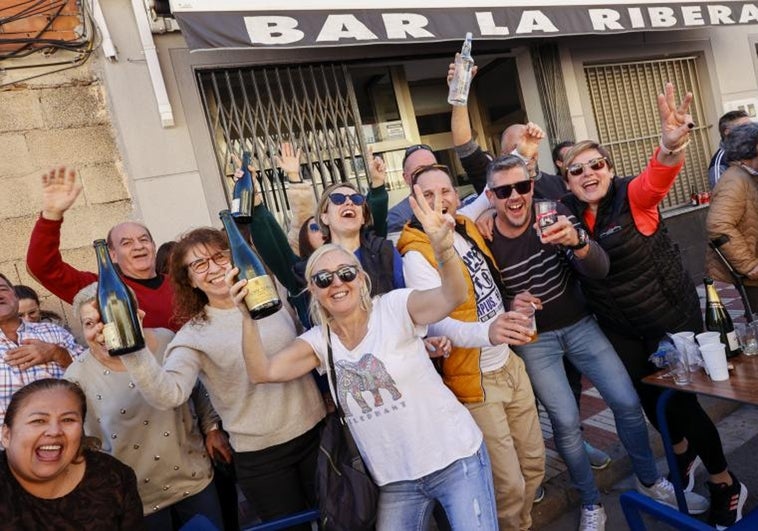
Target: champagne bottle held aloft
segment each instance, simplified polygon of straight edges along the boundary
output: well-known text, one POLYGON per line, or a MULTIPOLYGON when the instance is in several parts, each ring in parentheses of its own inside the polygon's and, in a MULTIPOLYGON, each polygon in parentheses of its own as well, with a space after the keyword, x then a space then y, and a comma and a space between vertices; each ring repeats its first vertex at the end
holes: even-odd
POLYGON ((726 347, 726 354, 728 358, 739 355, 741 351, 732 320, 722 303, 711 278, 705 278, 704 282, 706 290, 706 316, 705 318, 707 330, 721 333, 721 341, 726 347))
POLYGON ((465 38, 461 52, 456 58, 455 65, 455 72, 449 87, 448 103, 457 106, 463 106, 467 105, 468 97, 473 73, 474 61, 471 55, 472 38, 472 32, 467 32, 465 38))
POLYGON ((247 223, 251 221, 253 205, 254 189, 253 179, 248 167, 250 165, 251 157, 249 152, 244 152, 242 160, 242 177, 236 181, 233 192, 231 214, 238 222, 247 223))
POLYGON ((219 215, 227 234, 233 265, 239 269, 238 278, 248 280, 246 287, 248 293, 245 298, 245 302, 253 319, 261 319, 278 311, 282 304, 275 286, 265 269, 261 260, 246 241, 236 225, 229 210, 222 210, 219 215))
POLYGON ((98 272, 97 301, 101 320, 104 326, 103 331, 106 347, 111 356, 118 356, 140 350, 145 347, 145 343, 137 313, 137 304, 133 294, 120 277, 110 258, 106 241, 100 239, 93 242, 98 262, 98 272))

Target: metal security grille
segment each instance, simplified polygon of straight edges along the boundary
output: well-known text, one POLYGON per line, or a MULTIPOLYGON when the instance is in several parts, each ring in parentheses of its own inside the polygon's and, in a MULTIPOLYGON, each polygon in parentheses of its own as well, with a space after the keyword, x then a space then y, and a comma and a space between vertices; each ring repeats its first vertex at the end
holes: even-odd
MULTIPOLYGON (((290 142, 302 151, 301 172, 306 179, 311 179, 316 194, 331 183, 350 181, 365 189, 366 176, 362 153, 366 152, 357 105, 348 71, 344 65, 319 65, 288 67, 217 69, 197 71, 197 79, 221 174, 228 177, 233 173, 232 156, 248 152, 257 171, 254 176, 263 193, 265 203, 283 225, 288 222, 286 190, 286 176, 275 164, 281 142, 290 142)), ((225 178, 225 188, 229 197, 232 184, 231 179, 225 178)))
POLYGON ((634 175, 644 168, 654 150, 660 144, 660 122, 658 115, 656 95, 663 92, 665 82, 672 81, 676 90, 677 103, 688 90, 693 92, 694 100, 690 108, 696 125, 691 134, 691 143, 687 149, 685 165, 668 195, 660 205, 664 208, 687 204, 690 199, 691 192, 708 190, 707 168, 711 151, 707 134, 709 124, 706 125, 695 56, 679 58, 585 66, 585 72, 600 143, 608 148, 613 157, 617 175, 634 175))

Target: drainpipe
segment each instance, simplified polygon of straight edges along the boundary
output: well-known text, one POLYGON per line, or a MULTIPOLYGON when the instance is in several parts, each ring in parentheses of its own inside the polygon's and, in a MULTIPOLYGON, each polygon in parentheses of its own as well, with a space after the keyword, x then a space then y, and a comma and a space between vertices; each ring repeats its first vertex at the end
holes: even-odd
POLYGON ((174 127, 175 123, 172 108, 169 100, 150 26, 148 17, 143 0, 131 0, 133 10, 137 24, 144 55, 148 68, 160 116, 162 128, 174 127))
POLYGON ((101 33, 102 42, 101 45, 105 57, 111 61, 117 61, 117 51, 113 42, 99 2, 99 0, 91 0, 91 13, 94 20, 101 33))

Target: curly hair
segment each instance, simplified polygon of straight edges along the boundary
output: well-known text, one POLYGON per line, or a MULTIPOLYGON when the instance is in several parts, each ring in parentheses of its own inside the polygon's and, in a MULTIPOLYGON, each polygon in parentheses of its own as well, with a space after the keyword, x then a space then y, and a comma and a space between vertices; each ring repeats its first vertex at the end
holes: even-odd
POLYGON ((726 158, 730 161, 738 161, 752 159, 758 156, 758 124, 750 123, 733 128, 724 141, 724 149, 726 158))
POLYGON ((179 323, 183 324, 192 320, 199 322, 203 322, 207 320, 205 307, 209 302, 206 294, 198 288, 192 287, 189 270, 184 261, 189 250, 196 246, 202 246, 210 251, 215 252, 229 249, 227 237, 221 230, 208 227, 203 227, 192 230, 182 235, 173 248, 169 262, 169 273, 174 293, 174 319, 179 323))

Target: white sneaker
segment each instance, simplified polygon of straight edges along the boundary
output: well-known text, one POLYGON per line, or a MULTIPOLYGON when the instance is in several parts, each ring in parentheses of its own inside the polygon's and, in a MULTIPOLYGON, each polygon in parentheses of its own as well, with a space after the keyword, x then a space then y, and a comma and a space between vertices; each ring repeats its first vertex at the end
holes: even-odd
MULTIPOLYGON (((675 491, 672 483, 665 478, 661 476, 652 487, 646 487, 636 478, 636 487, 637 491, 667 506, 678 510, 678 506, 675 491)), ((709 502, 705 497, 693 492, 684 492, 688 510, 690 514, 695 515, 702 514, 708 510, 709 506, 709 502)))
POLYGON ((604 531, 607 518, 604 508, 600 505, 583 505, 581 508, 581 518, 579 526, 579 531, 604 531))

